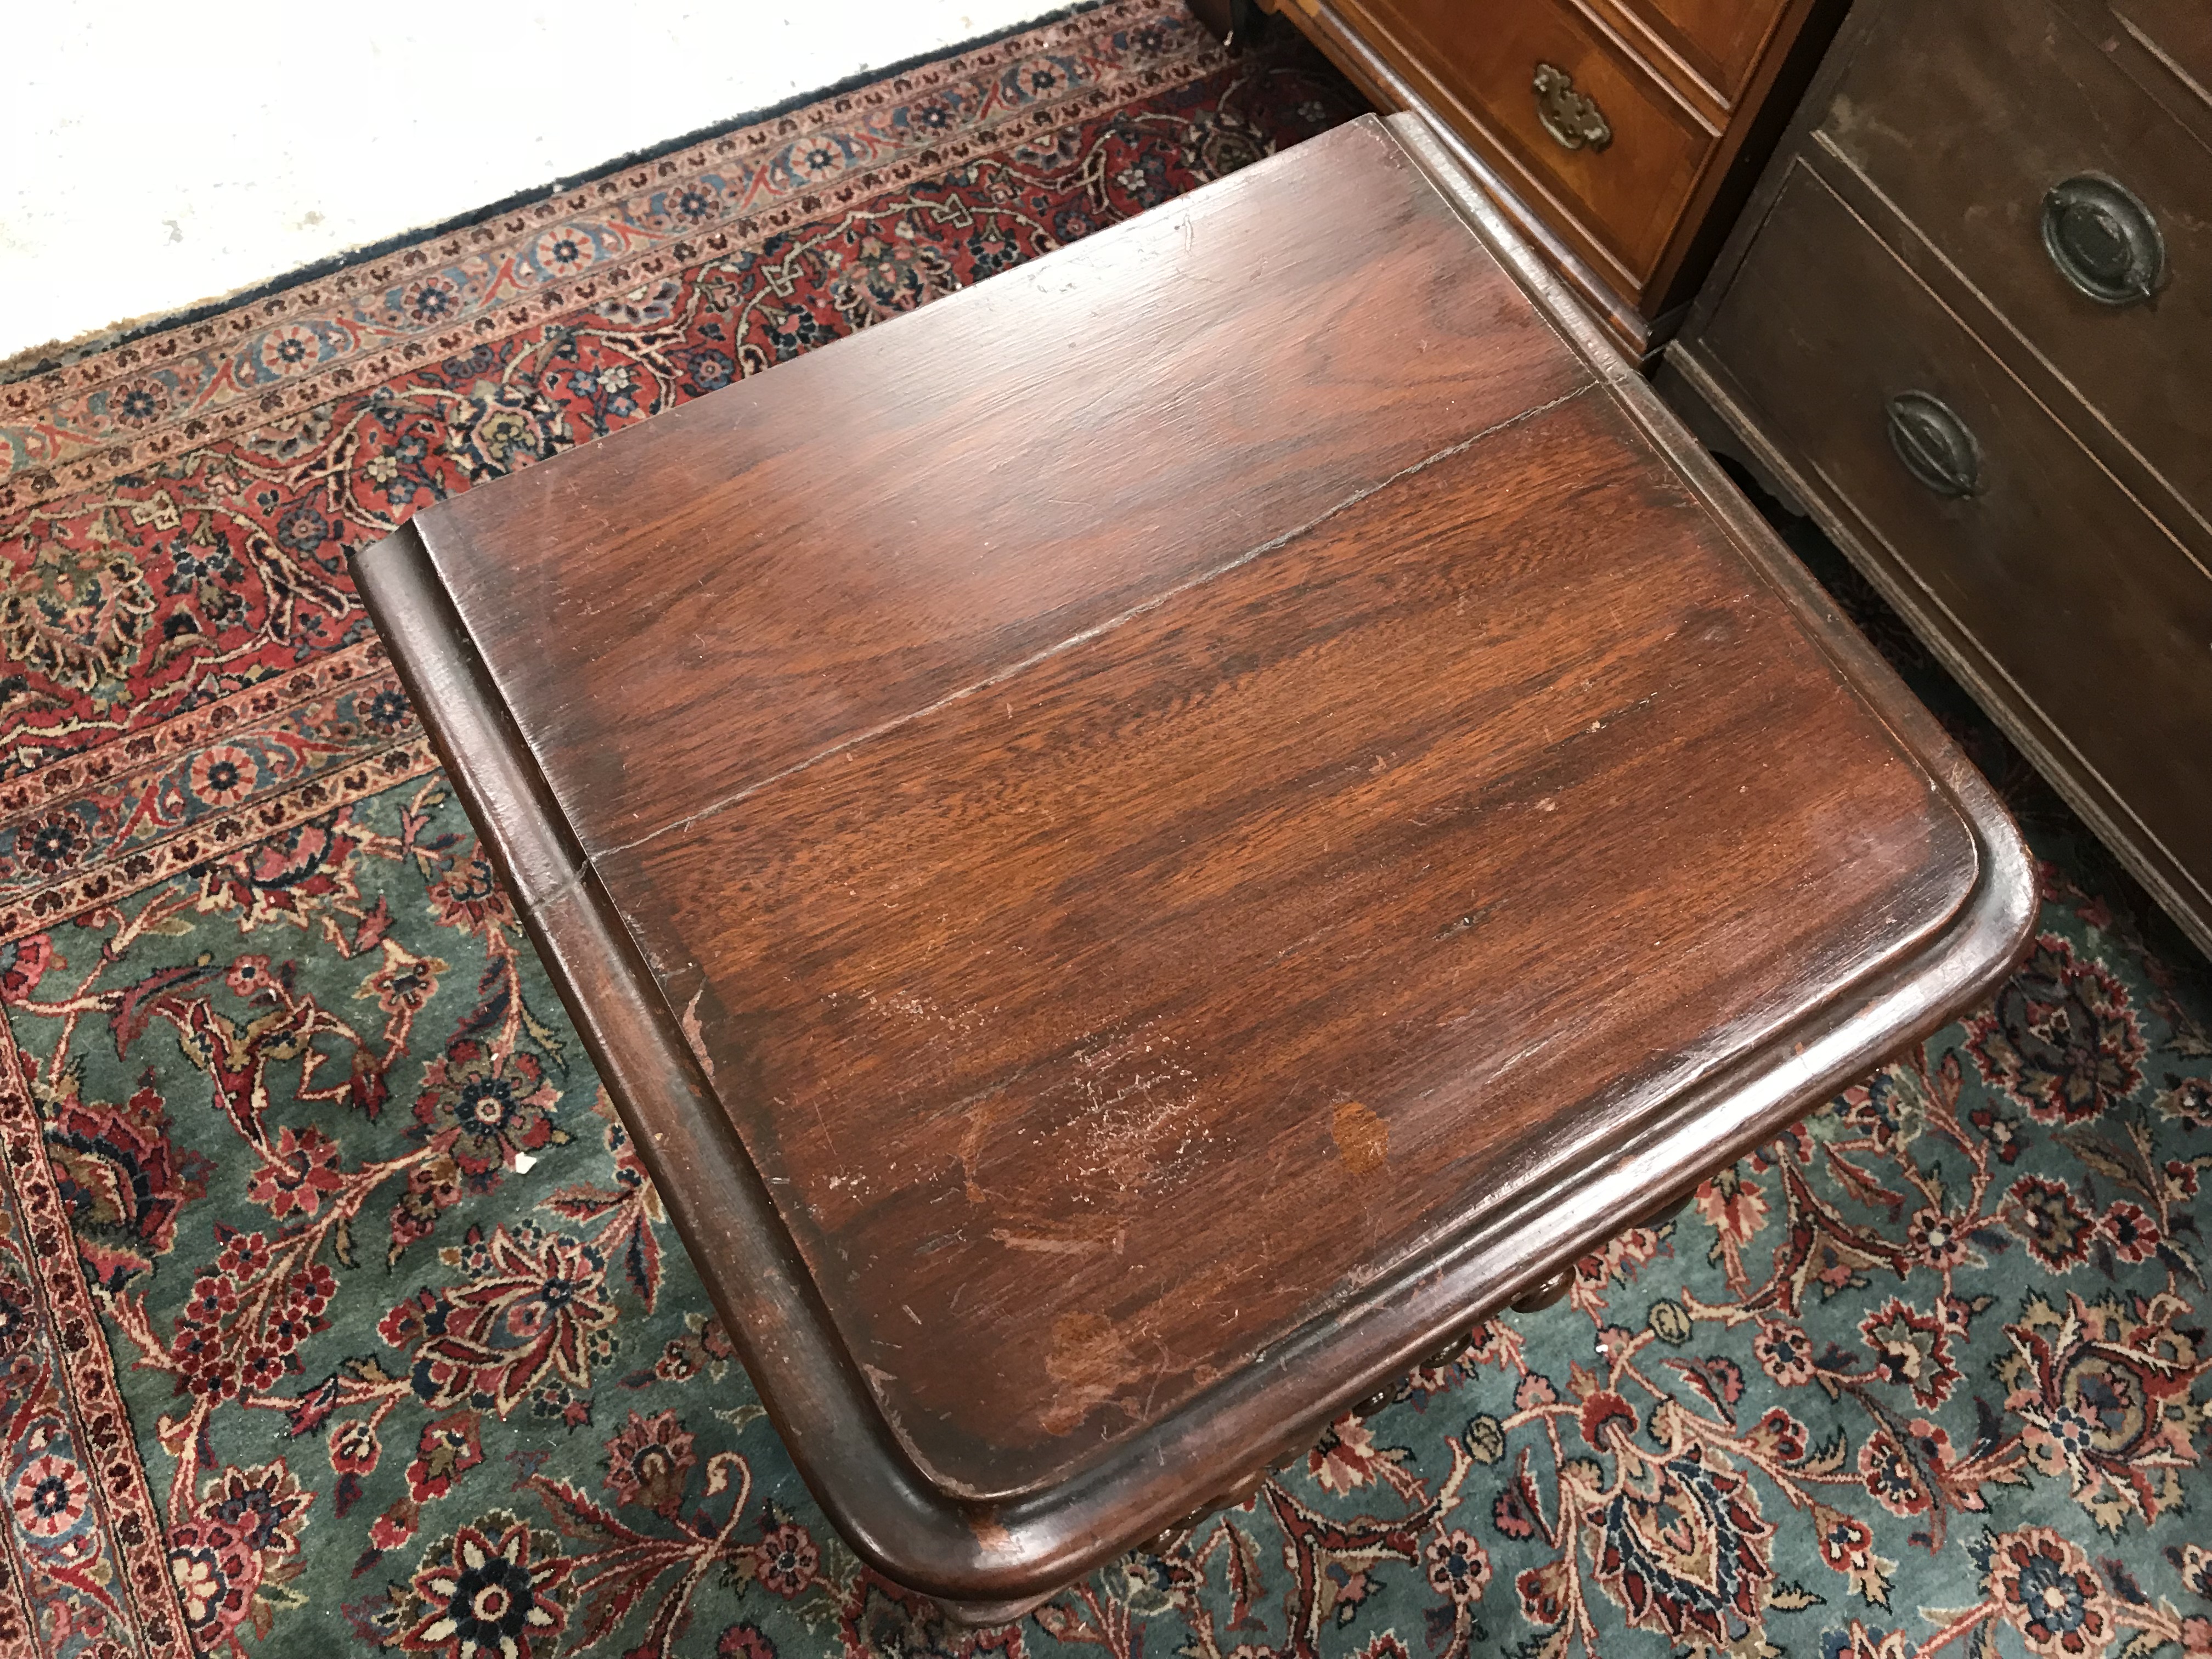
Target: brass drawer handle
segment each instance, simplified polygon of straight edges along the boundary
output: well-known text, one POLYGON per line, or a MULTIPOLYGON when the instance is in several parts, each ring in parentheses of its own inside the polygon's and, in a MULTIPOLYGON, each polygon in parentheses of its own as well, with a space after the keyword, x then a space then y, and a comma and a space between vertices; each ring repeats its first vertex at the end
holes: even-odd
POLYGON ((1980 457, 1978 441, 1958 414, 1930 393, 1909 390, 1890 399, 1887 406, 1888 437, 1899 459, 1917 481, 1938 495, 1955 499, 1972 496, 1980 489, 1980 457))
POLYGON ((1540 62, 1536 67, 1534 85, 1540 121, 1548 134, 1565 149, 1602 151, 1612 143, 1613 132, 1595 100, 1575 90, 1571 76, 1553 65, 1540 62))
POLYGON ((2040 228, 2045 249, 2058 270, 2076 290, 2101 303, 2119 307, 2150 299, 2165 271, 2165 247, 2154 217, 2142 202, 2118 183, 2090 174, 2069 179, 2052 187, 2045 198, 2040 228))

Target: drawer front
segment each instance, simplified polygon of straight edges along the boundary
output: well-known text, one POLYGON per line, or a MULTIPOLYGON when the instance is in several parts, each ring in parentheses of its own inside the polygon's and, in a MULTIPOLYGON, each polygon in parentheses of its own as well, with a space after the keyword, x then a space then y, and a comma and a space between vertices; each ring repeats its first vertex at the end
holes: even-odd
POLYGON ((1576 10, 1554 0, 1520 0, 1474 9, 1463 0, 1366 0, 1345 6, 1347 15, 1370 13, 1460 103, 1501 151, 1571 214, 1592 240, 1639 285, 1655 270, 1717 137, 1642 67, 1601 34, 1576 10), (1570 148, 1547 131, 1534 85, 1540 64, 1571 76, 1574 94, 1592 100, 1611 134, 1609 143, 1570 148))
MULTIPOLYGON (((1817 136, 1877 187, 2199 513, 2212 512, 2212 156, 2211 153, 2045 0, 1890 0, 1821 119, 1817 136), (2153 296, 2108 303, 2078 291, 2045 240, 2045 197, 2062 183, 2087 177, 2120 186, 2146 210, 2164 251, 2153 296)), ((2065 234, 2094 257, 2086 271, 2108 292, 2125 293, 2131 279, 2120 250, 2097 224, 2079 222, 2065 234)), ((2133 210, 2107 199, 2093 210, 2106 216, 2133 210)))
MULTIPOLYGON (((1703 337, 1709 356, 1729 373, 1766 430, 1863 520, 1932 600, 1974 637, 1995 665, 2198 884, 2212 893, 2212 581, 1802 163, 1789 176, 1703 337), (1932 397, 1962 420, 1978 451, 1978 486, 1963 499, 1941 495, 1907 471, 1891 434, 1890 402, 1908 392, 1932 397)), ((1924 405, 1913 412, 1923 467, 1943 450, 1924 405)))
POLYGON ((2110 0, 2110 10, 2127 30, 2169 70, 2185 88, 2203 105, 2212 106, 2212 10, 2200 0, 2110 0))
POLYGON ((1764 44, 1785 8, 1785 0, 1619 0, 1620 3, 1725 100, 1731 103, 1740 95, 1758 64, 1764 44))

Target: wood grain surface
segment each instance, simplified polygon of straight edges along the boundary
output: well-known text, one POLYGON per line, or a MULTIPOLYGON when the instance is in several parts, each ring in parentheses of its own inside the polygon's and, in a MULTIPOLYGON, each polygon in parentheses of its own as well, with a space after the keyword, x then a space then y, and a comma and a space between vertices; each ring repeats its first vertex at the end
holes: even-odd
POLYGON ((1466 232, 1436 197, 1404 188, 1409 166, 1372 125, 1333 143, 1366 165, 1327 171, 1266 169, 1234 193, 1200 192, 1081 245, 1081 256, 1043 260, 941 301, 920 319, 871 331, 446 504, 419 527, 507 704, 526 714, 532 746, 587 853, 623 846, 1065 640, 1288 532, 1451 444, 1588 384, 1590 379, 1504 272, 1468 266, 1466 232), (520 630, 534 647, 501 650, 520 630))
POLYGON ((1586 397, 1472 443, 1249 563, 1171 593, 1151 611, 599 865, 676 1007, 692 1009, 739 1127, 888 1413, 932 1478, 980 1497, 1036 1488, 1273 1343, 1454 1221, 1510 1196, 1510 1168, 1591 1099, 1662 1100, 1790 1012, 1947 921, 1976 874, 1967 830, 1738 562, 1719 557, 1680 489, 1604 399, 1586 397))
POLYGON ((2202 106, 2212 107, 2212 12, 2195 0, 2110 0, 2109 12, 2167 69, 2202 106))
POLYGON ((2058 731, 2069 762, 2105 782, 2122 801, 2131 836, 2151 841, 2178 864, 2199 908, 2212 905, 2212 772, 2204 766, 2204 733, 2212 731, 2212 679, 2205 663, 2212 631, 2212 579, 2017 382, 1811 171, 1796 168, 1776 199, 1764 230, 1700 342, 1734 375, 1749 405, 1782 441, 1820 458, 1821 475, 1906 567, 1921 600, 1972 631, 1999 667, 2008 690, 2058 731), (1887 399, 1911 389, 1938 397, 1963 420, 1981 450, 1983 483, 1974 496, 1951 501, 1930 492, 1902 467, 1887 435, 1887 399))
POLYGON ((1282 0, 1279 8, 1380 107, 1413 112, 1446 133, 1446 148, 1504 204, 1508 219, 1611 328, 1616 342, 1642 357, 1663 346, 1711 264, 1850 0, 1503 0, 1475 15, 1448 0, 1282 0), (1565 71, 1603 113, 1613 136, 1604 149, 1562 147, 1539 121, 1533 83, 1539 64, 1565 71))
POLYGON ((429 512, 357 562, 368 599, 793 1456, 839 1527, 884 1571, 982 1615, 1004 1613, 1252 1476, 1380 1380, 1735 1153, 2002 973, 2033 909, 2024 854, 1987 790, 1478 199, 1424 130, 1362 122, 931 308, 429 512))

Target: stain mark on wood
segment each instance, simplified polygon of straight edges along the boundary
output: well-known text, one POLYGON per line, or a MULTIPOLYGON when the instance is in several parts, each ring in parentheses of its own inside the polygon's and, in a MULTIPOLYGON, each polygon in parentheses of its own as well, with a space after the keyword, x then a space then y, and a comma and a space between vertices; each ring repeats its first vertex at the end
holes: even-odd
POLYGON ((1346 1101, 1335 1107, 1331 1127, 1332 1137, 1349 1171, 1355 1176, 1365 1175, 1386 1164, 1389 1153, 1389 1125, 1370 1109, 1357 1101, 1346 1101))
POLYGON ((1074 1430, 1098 1407, 1112 1403, 1133 1414, 1135 1401, 1116 1399, 1118 1383, 1131 1371, 1135 1359, 1127 1342, 1109 1318, 1094 1312, 1069 1312, 1054 1319, 1045 1372, 1054 1387, 1054 1402, 1040 1420, 1048 1432, 1059 1437, 1074 1430))

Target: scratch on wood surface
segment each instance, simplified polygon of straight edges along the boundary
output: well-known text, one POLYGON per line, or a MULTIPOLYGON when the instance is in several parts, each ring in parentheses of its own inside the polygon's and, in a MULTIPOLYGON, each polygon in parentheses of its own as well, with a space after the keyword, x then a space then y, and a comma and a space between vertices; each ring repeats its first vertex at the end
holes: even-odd
POLYGON ((1008 1249, 1035 1253, 1057 1255, 1088 1255, 1109 1247, 1116 1256, 1123 1253, 1126 1228, 1117 1228, 1110 1237, 1057 1237, 1029 1234, 1018 1234, 1005 1229, 994 1229, 988 1237, 1008 1249))
POLYGON ((714 1079, 714 1064, 702 1038, 702 1027, 697 1011, 704 987, 696 991, 683 1012, 679 1022, 682 1033, 711 1085, 714 1079))

